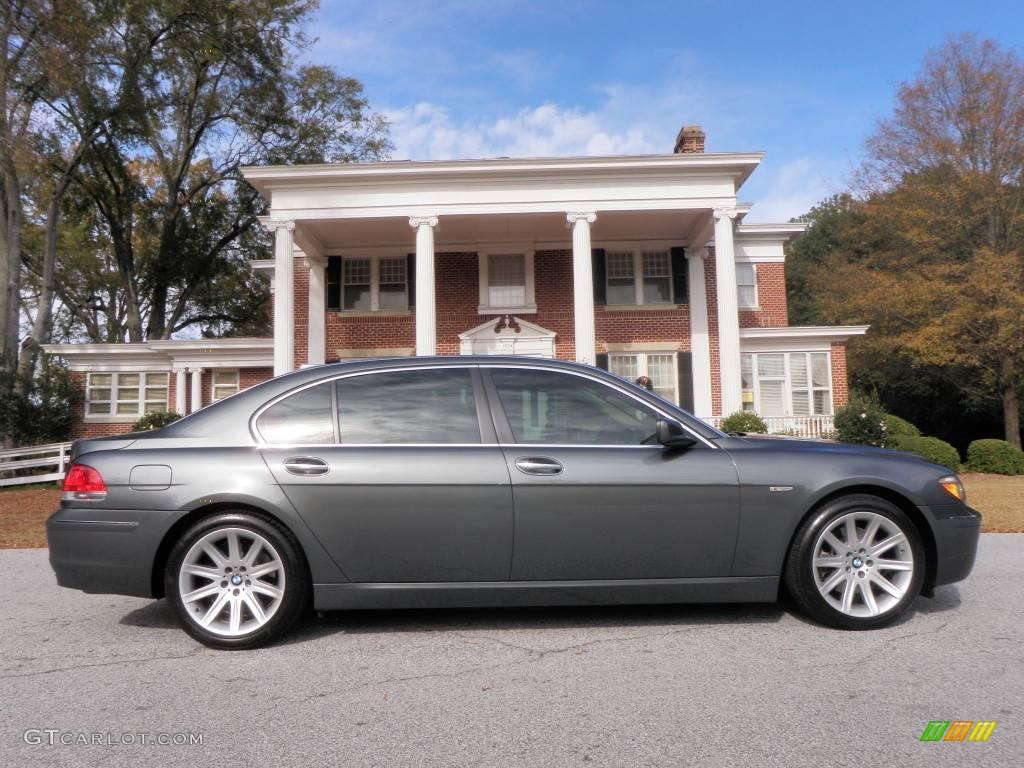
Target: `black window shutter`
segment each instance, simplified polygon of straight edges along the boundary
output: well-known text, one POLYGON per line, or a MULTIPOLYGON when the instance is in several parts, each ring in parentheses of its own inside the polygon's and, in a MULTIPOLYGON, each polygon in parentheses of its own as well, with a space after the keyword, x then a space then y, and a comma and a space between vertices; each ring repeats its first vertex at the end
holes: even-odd
POLYGON ((592 266, 594 298, 594 305, 603 306, 607 304, 605 253, 605 249, 592 249, 592 266))
POLYGON ((692 413, 694 408, 693 385, 692 354, 688 352, 678 352, 677 357, 678 379, 679 405, 685 410, 692 413))
POLYGON ((684 247, 672 247, 671 251, 672 273, 674 303, 679 304, 688 303, 688 266, 684 247))
POLYGON ((341 282, 342 260, 341 256, 329 256, 326 271, 326 308, 329 310, 341 310, 341 282))
POLYGON ((607 353, 597 353, 595 363, 596 367, 606 370, 609 370, 609 357, 607 353))
POLYGON ((407 253, 407 278, 408 300, 408 308, 415 308, 416 286, 415 253, 407 253))

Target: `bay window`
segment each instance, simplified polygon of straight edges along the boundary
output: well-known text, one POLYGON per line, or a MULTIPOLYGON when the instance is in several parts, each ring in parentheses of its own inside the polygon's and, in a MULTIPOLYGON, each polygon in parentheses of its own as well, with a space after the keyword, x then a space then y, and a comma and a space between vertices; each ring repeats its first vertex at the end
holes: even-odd
POLYGON ((832 415, 832 403, 830 357, 829 352, 759 352, 741 354, 742 401, 744 410, 754 411, 764 417, 832 415))
POLYGON ((86 385, 86 416, 121 416, 137 418, 145 413, 167 411, 168 373, 126 372, 112 372, 110 373, 88 373, 86 385))

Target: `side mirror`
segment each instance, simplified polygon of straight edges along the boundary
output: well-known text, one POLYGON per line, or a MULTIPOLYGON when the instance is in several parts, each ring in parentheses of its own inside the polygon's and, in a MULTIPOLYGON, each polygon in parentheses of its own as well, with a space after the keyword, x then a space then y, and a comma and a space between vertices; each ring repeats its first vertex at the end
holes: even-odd
POLYGON ((659 419, 657 423, 656 429, 658 441, 665 447, 680 448, 690 447, 696 444, 697 440, 685 432, 684 428, 680 423, 673 420, 663 419, 659 419))

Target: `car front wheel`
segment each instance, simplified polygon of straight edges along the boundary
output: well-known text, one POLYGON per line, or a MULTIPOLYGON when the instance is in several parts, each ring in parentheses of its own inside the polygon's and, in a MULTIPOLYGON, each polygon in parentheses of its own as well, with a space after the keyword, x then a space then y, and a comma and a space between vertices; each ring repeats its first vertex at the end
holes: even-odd
POLYGON ((825 624, 844 629, 871 629, 888 625, 903 613, 920 591, 925 568, 925 555, 918 530, 902 510, 884 499, 867 495, 856 495, 836 499, 827 504, 807 521, 798 532, 787 560, 786 584, 795 600, 806 613, 825 624))
POLYGON ((309 583, 306 564, 298 544, 288 532, 269 519, 249 513, 230 512, 202 519, 186 531, 171 551, 165 576, 165 592, 188 633, 207 646, 224 649, 247 649, 266 644, 287 631, 299 617, 309 603, 309 583))

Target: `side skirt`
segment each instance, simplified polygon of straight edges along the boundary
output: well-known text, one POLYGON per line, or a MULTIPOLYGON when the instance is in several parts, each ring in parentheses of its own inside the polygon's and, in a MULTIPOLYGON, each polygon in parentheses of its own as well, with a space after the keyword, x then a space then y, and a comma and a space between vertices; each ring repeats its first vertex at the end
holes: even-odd
POLYGON ((314 607, 319 610, 360 609, 557 606, 678 603, 753 602, 774 602, 778 597, 779 578, 775 576, 749 577, 626 580, 507 582, 394 583, 314 584, 314 607))

